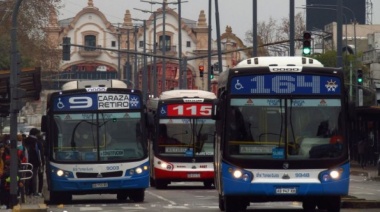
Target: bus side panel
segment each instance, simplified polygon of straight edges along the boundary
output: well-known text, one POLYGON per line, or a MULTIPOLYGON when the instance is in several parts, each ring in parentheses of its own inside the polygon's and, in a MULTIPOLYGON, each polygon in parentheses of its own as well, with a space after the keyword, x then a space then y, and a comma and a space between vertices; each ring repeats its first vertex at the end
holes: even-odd
MULTIPOLYGON (((224 195, 250 195, 255 196, 259 195, 270 196, 279 196, 290 195, 286 193, 277 194, 276 191, 278 189, 295 189, 296 192, 291 194, 298 196, 305 196, 328 195, 347 195, 349 186, 349 163, 345 164, 341 167, 344 171, 340 180, 331 181, 327 182, 322 182, 321 177, 322 174, 317 174, 319 179, 313 180, 318 182, 296 182, 296 180, 291 182, 285 182, 281 179, 278 180, 278 182, 271 180, 266 183, 261 181, 259 183, 255 183, 238 179, 234 179, 232 175, 229 171, 230 167, 231 169, 237 168, 224 163, 222 165, 222 179, 223 191, 224 195)), ((272 170, 273 174, 276 170, 272 170)), ((318 170, 321 171, 327 171, 325 170, 318 170)))
POLYGON ((143 160, 145 161, 113 164, 64 164, 50 163, 50 182, 49 191, 67 191, 80 192, 91 191, 91 193, 97 193, 93 190, 98 190, 100 194, 104 190, 118 190, 148 188, 149 186, 149 166, 148 159, 143 160), (100 177, 99 172, 104 176, 114 171, 107 171, 111 167, 117 167, 122 173, 120 177, 100 177), (85 173, 91 175, 98 175, 94 177, 77 178, 78 172, 85 173), (57 170, 64 170, 65 175, 60 177, 56 175, 57 170), (135 170, 140 166, 143 170, 142 174, 137 174, 135 170), (144 171, 144 166, 148 168, 144 171))

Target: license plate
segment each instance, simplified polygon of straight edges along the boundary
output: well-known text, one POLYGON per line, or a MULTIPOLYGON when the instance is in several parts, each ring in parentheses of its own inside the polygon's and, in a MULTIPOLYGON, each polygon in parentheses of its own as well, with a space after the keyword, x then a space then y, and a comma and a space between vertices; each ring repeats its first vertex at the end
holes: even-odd
POLYGON ((200 178, 200 174, 198 173, 191 173, 186 176, 189 178, 200 178))
POLYGON ((92 184, 92 188, 104 188, 108 187, 108 183, 95 183, 97 184, 92 184))
POLYGON ((297 189, 295 188, 276 188, 276 194, 295 194, 297 193, 297 189))

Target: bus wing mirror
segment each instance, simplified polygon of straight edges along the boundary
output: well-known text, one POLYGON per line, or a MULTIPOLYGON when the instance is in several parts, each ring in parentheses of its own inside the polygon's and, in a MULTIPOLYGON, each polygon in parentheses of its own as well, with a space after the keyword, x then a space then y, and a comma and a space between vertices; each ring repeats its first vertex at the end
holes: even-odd
POLYGON ((218 114, 220 113, 219 110, 219 101, 218 99, 214 99, 212 105, 212 107, 211 116, 213 120, 218 120, 220 115, 218 114))

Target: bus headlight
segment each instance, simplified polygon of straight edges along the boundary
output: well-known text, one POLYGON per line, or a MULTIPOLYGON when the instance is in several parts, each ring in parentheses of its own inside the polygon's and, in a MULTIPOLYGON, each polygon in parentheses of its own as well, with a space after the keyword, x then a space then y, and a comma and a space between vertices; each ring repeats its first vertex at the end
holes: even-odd
POLYGON ((242 172, 240 170, 236 170, 233 172, 233 176, 236 178, 240 178, 242 176, 242 172))
POLYGON ((252 181, 253 175, 246 171, 237 169, 238 170, 233 170, 232 167, 229 171, 232 175, 234 178, 242 180, 248 182, 252 181))
POLYGON ((339 179, 341 175, 341 173, 337 170, 332 170, 330 173, 331 178, 334 179, 339 179))
POLYGON ((162 169, 173 170, 174 166, 172 164, 164 162, 165 161, 158 161, 157 163, 159 164, 162 169))
POLYGON ((60 169, 56 171, 57 176, 62 177, 67 177, 65 178, 71 177, 71 172, 66 171, 62 170, 60 170, 60 169))
POLYGON ((340 169, 336 169, 325 171, 322 175, 322 180, 325 182, 332 180, 339 180, 341 178, 343 170, 342 168, 338 168, 340 169))
POLYGON ((136 167, 136 172, 137 174, 141 174, 143 170, 141 169, 143 168, 138 167, 137 169, 136 167))
POLYGON ((58 170, 57 172, 57 176, 61 177, 62 175, 63 177, 64 172, 62 170, 58 170))

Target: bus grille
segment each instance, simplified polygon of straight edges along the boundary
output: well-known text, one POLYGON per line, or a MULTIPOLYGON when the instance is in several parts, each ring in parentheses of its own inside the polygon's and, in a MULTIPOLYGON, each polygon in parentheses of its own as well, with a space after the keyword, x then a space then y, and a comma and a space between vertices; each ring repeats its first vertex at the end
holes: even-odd
POLYGON ((76 174, 77 178, 100 178, 117 177, 121 177, 123 173, 123 171, 114 171, 116 172, 111 172, 95 173, 81 172, 77 172, 76 174))

